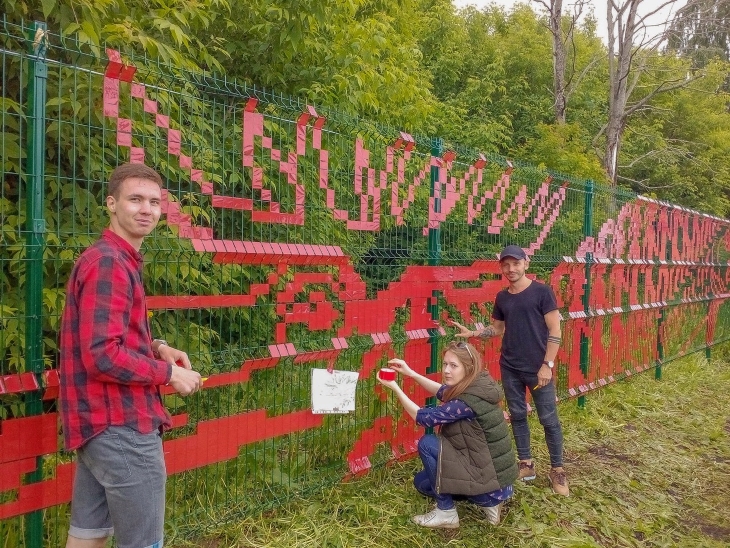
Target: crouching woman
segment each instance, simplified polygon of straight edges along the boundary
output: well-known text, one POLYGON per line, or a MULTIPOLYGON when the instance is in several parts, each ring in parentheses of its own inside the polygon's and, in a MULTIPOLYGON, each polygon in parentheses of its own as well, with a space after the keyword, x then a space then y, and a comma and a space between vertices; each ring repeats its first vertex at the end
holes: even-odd
POLYGON ((487 371, 482 369, 481 359, 473 346, 464 342, 452 342, 447 347, 443 356, 441 384, 415 372, 401 359, 389 360, 389 366, 404 376, 412 379, 441 402, 437 407, 420 407, 405 394, 397 382, 378 379, 380 383, 393 391, 408 414, 422 427, 438 427, 439 435, 426 434, 419 440, 418 449, 424 468, 413 480, 417 491, 436 500, 436 509, 426 514, 413 516, 413 522, 425 527, 454 529, 460 525, 454 499, 466 499, 481 508, 487 520, 494 525, 500 522, 502 503, 512 496, 512 485, 518 476, 517 464, 504 414, 499 405, 502 395, 500 387, 487 371))

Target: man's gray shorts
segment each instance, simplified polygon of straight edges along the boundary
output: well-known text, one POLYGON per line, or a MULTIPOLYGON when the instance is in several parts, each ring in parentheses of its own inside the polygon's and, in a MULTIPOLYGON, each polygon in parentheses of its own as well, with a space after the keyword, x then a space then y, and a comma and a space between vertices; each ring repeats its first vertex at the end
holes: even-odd
POLYGON ((150 434, 142 434, 130 428, 113 426, 92 439, 77 451, 77 465, 74 483, 69 535, 82 539, 96 539, 114 535, 117 548, 162 548, 164 523, 166 474, 161 437, 157 431, 150 434))

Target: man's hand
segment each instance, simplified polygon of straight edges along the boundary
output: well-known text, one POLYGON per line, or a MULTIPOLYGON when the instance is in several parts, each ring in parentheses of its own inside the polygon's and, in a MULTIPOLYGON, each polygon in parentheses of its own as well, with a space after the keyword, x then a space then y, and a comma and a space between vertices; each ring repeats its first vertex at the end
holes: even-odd
POLYGON ((546 365, 544 363, 538 371, 538 387, 541 388, 548 385, 552 380, 553 375, 552 374, 552 369, 546 365))
POLYGON ((181 396, 186 396, 196 392, 202 388, 203 382, 200 374, 192 369, 173 365, 169 385, 173 387, 181 396))
POLYGON ((449 325, 456 327, 461 331, 454 335, 457 337, 470 338, 476 335, 473 331, 468 329, 464 326, 458 322, 454 320, 449 320, 449 325))
POLYGON ((192 370, 192 366, 187 353, 166 345, 160 345, 157 350, 161 359, 172 366, 172 372, 169 384, 182 396, 186 396, 199 390, 203 387, 203 382, 200 374, 192 370))
POLYGON ((162 360, 171 365, 176 366, 174 365, 187 369, 191 369, 191 363, 187 354, 182 351, 169 346, 165 344, 163 344, 158 347, 157 352, 162 360))

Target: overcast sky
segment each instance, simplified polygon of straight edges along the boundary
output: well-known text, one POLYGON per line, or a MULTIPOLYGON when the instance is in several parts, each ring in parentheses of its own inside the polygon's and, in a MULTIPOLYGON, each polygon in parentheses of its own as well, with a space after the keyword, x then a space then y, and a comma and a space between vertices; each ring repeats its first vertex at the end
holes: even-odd
MULTIPOLYGON (((454 6, 461 7, 472 5, 481 8, 493 3, 509 8, 521 2, 529 5, 537 12, 544 11, 544 7, 536 1, 522 0, 453 0, 454 6)), ((666 22, 671 20, 678 9, 686 4, 686 0, 678 0, 671 5, 664 8, 650 19, 649 24, 653 26, 657 33, 663 30, 663 26, 666 22)), ((607 35, 606 12, 606 0, 587 0, 588 4, 592 5, 597 24, 597 33, 606 43, 607 35)), ((638 11, 639 15, 649 13, 661 5, 666 4, 668 0, 644 0, 641 4, 638 11)), ((563 12, 567 14, 572 8, 573 0, 563 0, 563 12)), ((624 0, 618 0, 620 4, 624 0)))

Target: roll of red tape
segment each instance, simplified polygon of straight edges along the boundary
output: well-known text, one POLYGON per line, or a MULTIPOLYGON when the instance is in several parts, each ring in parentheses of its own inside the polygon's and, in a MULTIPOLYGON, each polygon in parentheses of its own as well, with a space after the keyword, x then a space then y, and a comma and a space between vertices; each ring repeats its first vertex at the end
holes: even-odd
POLYGON ((388 381, 392 381, 396 379, 396 371, 392 369, 388 368, 381 368, 379 372, 379 377, 381 380, 388 381))

